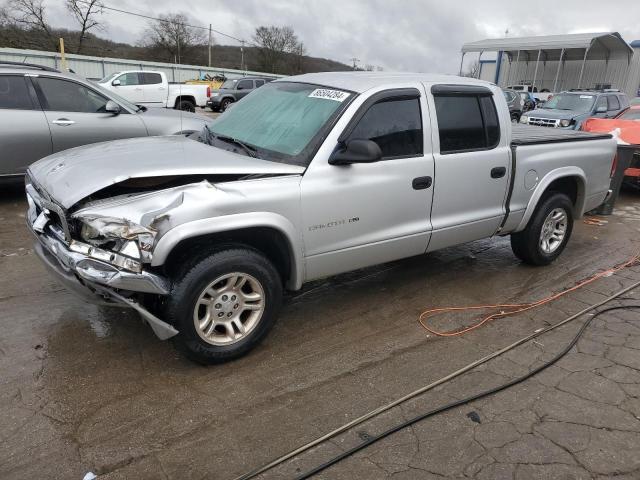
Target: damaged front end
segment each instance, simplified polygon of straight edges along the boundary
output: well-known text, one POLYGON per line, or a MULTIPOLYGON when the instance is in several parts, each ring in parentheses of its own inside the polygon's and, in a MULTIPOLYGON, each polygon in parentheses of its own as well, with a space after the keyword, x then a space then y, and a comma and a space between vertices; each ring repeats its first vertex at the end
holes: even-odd
POLYGON ((78 212, 70 214, 59 205, 27 176, 26 192, 29 206, 26 222, 36 238, 35 251, 48 269, 68 288, 89 302, 109 306, 125 306, 135 309, 149 324, 160 339, 167 339, 179 333, 174 327, 160 319, 144 306, 140 299, 144 296, 167 296, 170 290, 170 282, 163 276, 143 268, 152 261, 152 249, 158 231, 134 223, 125 219, 78 212))

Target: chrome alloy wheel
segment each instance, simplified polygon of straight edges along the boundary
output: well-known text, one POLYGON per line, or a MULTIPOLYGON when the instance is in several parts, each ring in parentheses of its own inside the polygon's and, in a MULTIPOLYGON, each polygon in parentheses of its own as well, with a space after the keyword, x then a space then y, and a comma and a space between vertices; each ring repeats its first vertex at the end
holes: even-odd
POLYGON ((548 215, 543 224, 540 235, 540 247, 543 253, 550 254, 554 252, 562 243, 566 235, 568 222, 566 211, 562 208, 555 208, 548 215))
POLYGON ((233 344, 246 337, 258 324, 263 314, 265 306, 265 294, 260 282, 252 276, 244 273, 235 272, 218 277, 203 290, 197 300, 194 308, 193 317, 195 328, 200 337, 207 342, 217 346, 233 344))

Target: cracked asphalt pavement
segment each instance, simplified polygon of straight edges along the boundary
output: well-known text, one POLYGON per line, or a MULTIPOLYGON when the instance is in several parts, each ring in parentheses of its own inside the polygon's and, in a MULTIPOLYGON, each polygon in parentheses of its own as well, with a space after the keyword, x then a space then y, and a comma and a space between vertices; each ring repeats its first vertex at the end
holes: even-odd
MULTIPOLYGON (((82 303, 49 277, 33 253, 24 221, 25 203, 19 188, 2 191, 0 207, 0 479, 50 478, 80 479, 90 470, 101 479, 228 479, 240 475, 367 412, 435 380, 542 327, 558 321, 640 279, 640 267, 631 267, 539 308, 494 322, 461 337, 431 338, 416 319, 428 307, 532 301, 571 286, 582 279, 630 258, 639 247, 640 213, 637 194, 626 193, 603 227, 577 222, 568 248, 556 263, 546 268, 525 267, 511 254, 508 237, 482 241, 317 282, 287 298, 281 319, 263 344, 240 361, 207 368, 192 364, 174 351, 170 343, 158 341, 133 312, 123 309, 103 309, 82 303)), ((451 478, 496 479, 640 479, 640 308, 599 315, 567 356, 544 372, 510 389, 413 425, 367 448, 315 477, 326 479, 430 479, 451 478)), ((576 333, 585 316, 361 425, 264 474, 261 478, 292 478, 374 434, 418 413, 508 381, 556 355, 576 333)), ((437 329, 456 328, 473 317, 449 316, 433 319, 437 329)), ((640 288, 610 305, 640 305, 640 288)))

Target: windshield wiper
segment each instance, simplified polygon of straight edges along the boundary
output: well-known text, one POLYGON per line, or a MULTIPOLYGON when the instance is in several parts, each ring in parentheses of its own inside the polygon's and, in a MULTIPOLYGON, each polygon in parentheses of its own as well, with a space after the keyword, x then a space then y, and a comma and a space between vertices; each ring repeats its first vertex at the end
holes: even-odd
MULTIPOLYGON (((256 158, 256 148, 248 145, 239 140, 231 137, 214 134, 212 133, 215 139, 228 143, 234 144, 239 146, 246 152, 248 156, 256 158)), ((207 130, 209 130, 207 126, 207 130)))

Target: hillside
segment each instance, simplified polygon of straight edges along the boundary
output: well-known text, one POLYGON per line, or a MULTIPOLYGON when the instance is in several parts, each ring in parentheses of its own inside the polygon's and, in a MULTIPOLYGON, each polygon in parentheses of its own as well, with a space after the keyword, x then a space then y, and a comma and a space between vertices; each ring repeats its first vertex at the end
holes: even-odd
MULTIPOLYGON (((177 60, 166 52, 159 49, 114 42, 94 35, 89 35, 82 47, 82 54, 95 56, 120 58, 150 61, 173 62, 177 60)), ((5 47, 52 51, 57 50, 57 43, 46 36, 43 32, 36 30, 27 30, 9 25, 0 27, 0 47, 5 47)), ((351 70, 350 66, 339 62, 327 59, 307 56, 303 56, 300 60, 290 57, 284 60, 275 73, 286 74, 308 73, 322 71, 338 71, 351 70)), ((213 45, 212 50, 212 64, 217 67, 239 69, 241 58, 240 46, 220 45, 213 45)), ((181 53, 180 64, 207 65, 208 59, 208 52, 207 45, 200 45, 189 48, 181 53)), ((77 32, 65 30, 57 30, 53 32, 54 38, 63 37, 65 42, 65 50, 69 53, 75 53, 77 46, 77 32)), ((257 47, 244 47, 244 60, 247 70, 261 71, 257 47)))

